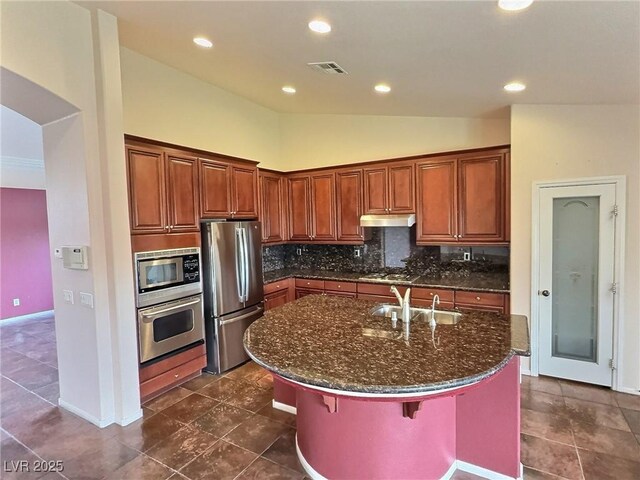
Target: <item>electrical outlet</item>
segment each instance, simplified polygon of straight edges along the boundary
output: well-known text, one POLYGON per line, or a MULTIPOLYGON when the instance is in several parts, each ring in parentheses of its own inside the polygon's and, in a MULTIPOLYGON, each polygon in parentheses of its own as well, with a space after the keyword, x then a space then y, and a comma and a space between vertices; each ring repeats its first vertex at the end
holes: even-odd
POLYGON ((94 304, 93 294, 83 292, 79 292, 80 300, 80 304, 87 307, 92 308, 93 308, 94 304))
POLYGON ((65 302, 67 303, 74 304, 73 291, 69 290, 63 290, 63 297, 65 302))
POLYGON ((18 298, 14 298, 13 301, 13 306, 15 307, 20 306, 20 299, 18 298))
POLYGON ((302 255, 302 249, 300 248, 296 248, 296 253, 299 257, 300 256, 302 255))
POLYGON ((471 253, 469 252, 464 252, 463 259, 465 261, 470 261, 471 259, 471 253))
POLYGON ((357 247, 354 251, 354 256, 356 257, 360 257, 361 255, 360 249, 358 248, 357 247))

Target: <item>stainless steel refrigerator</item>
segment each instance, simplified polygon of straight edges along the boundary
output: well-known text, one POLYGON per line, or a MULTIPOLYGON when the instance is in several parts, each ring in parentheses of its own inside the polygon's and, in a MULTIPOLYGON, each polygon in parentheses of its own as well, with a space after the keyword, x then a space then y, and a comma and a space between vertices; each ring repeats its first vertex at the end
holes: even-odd
POLYGON ((205 322, 207 357, 206 371, 217 374, 234 367, 248 359, 243 346, 243 336, 247 327, 264 314, 261 239, 260 223, 256 221, 207 221, 201 223, 205 322))

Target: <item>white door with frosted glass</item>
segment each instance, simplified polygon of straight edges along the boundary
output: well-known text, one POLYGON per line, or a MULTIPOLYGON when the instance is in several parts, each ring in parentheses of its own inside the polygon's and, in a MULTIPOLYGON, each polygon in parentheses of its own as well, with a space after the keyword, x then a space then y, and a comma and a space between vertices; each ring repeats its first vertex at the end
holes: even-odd
POLYGON ((539 260, 539 374, 607 386, 612 386, 612 372, 610 362, 613 352, 614 284, 614 256, 616 188, 614 184, 544 187, 540 191, 539 260))

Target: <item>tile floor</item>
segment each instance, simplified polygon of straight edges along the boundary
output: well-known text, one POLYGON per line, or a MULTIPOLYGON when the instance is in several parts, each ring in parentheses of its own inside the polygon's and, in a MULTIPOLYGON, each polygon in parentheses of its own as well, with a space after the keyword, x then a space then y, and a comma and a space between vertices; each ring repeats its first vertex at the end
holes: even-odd
MULTIPOLYGON (((203 375, 145 404, 143 418, 125 427, 113 425, 102 430, 57 407, 58 390, 54 324, 52 318, 0 325, 0 477, 4 479, 105 479, 146 480, 305 479, 295 453, 295 416, 271 408, 272 384, 269 374, 250 362, 222 376, 203 375), (5 471, 12 461, 63 460, 64 472, 19 474, 5 471)), ((640 397, 616 393, 606 389, 541 377, 522 377, 522 461, 525 466, 525 479, 640 480, 640 397)), ((472 480, 480 477, 457 471, 453 480, 472 480)))

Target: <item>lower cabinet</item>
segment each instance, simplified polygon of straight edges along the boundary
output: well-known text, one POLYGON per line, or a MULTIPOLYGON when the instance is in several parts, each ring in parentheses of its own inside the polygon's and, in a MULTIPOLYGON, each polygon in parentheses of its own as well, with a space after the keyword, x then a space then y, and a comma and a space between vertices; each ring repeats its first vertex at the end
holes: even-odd
MULTIPOLYGON (((397 299, 390 289, 392 284, 382 284, 347 282, 296 278, 265 284, 265 310, 277 307, 294 300, 308 295, 319 294, 331 295, 362 299, 382 303, 397 304, 397 299)), ((474 291, 456 291, 449 289, 418 287, 412 287, 411 300, 411 305, 416 307, 431 308, 434 298, 437 294, 440 302, 436 305, 436 309, 455 309, 463 311, 473 310, 488 311, 510 314, 509 294, 474 291)), ((398 286, 398 290, 403 297, 408 286, 398 286)))
POLYGON ((281 306, 293 300, 294 300, 293 289, 293 279, 285 279, 278 281, 269 283, 264 285, 264 305, 265 311, 281 306))
POLYGON ((200 374, 202 369, 206 366, 206 349, 204 344, 201 344, 182 352, 141 368, 139 373, 141 402, 143 403, 200 374))

